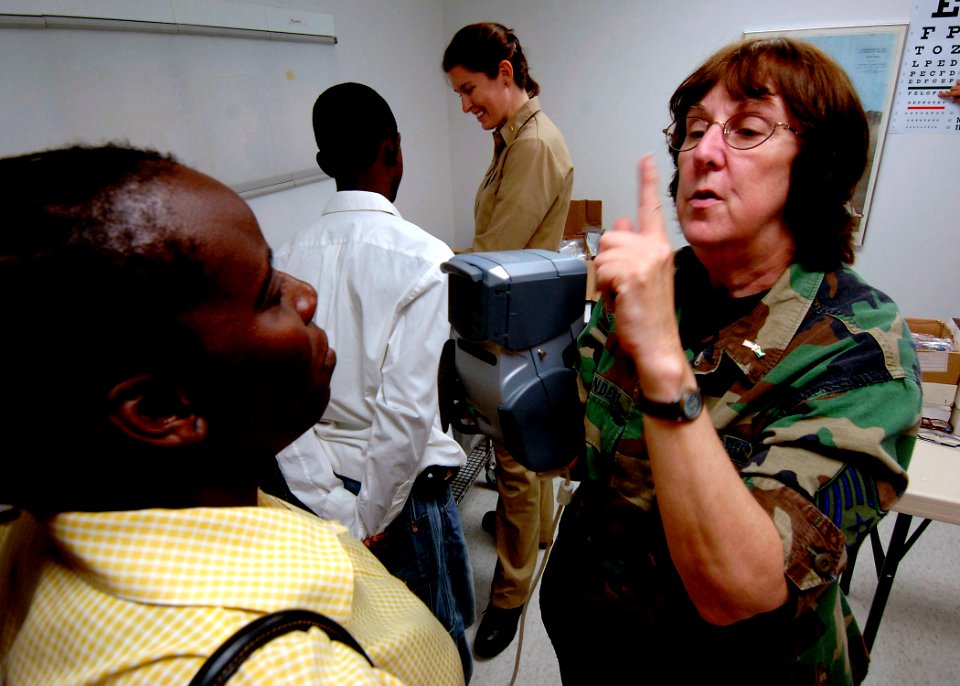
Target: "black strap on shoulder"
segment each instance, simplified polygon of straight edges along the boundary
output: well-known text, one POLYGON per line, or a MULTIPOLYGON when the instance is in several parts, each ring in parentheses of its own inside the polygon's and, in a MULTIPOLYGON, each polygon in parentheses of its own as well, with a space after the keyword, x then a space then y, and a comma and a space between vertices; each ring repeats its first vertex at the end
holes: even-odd
POLYGON ((331 640, 343 643, 364 657, 369 664, 373 666, 371 659, 348 631, 334 620, 316 612, 300 609, 279 611, 257 618, 240 629, 222 644, 207 660, 191 681, 189 686, 221 686, 227 682, 251 654, 271 640, 292 631, 305 631, 312 627, 318 627, 328 635, 331 640))

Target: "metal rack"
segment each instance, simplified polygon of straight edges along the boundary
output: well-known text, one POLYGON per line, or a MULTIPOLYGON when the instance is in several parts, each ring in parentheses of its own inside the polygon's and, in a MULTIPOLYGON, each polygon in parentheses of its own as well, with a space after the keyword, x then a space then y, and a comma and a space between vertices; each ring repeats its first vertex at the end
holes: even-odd
POLYGON ((486 477, 488 482, 493 483, 493 468, 495 459, 492 444, 489 439, 484 439, 468 453, 465 466, 461 469, 457 476, 451 483, 451 488, 456 501, 459 505, 464 495, 474 483, 481 470, 486 469, 486 477))

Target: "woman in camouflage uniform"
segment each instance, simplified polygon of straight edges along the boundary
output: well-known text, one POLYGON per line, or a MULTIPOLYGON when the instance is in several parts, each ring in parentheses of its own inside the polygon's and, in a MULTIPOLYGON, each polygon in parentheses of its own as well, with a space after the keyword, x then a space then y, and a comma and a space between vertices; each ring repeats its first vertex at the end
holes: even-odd
POLYGON ((579 340, 581 381, 586 399, 586 450, 579 463, 582 481, 563 517, 541 591, 541 613, 559 659, 564 683, 636 683, 647 673, 668 674, 675 683, 858 683, 866 673, 867 651, 838 583, 850 548, 858 544, 903 492, 919 419, 921 383, 910 336, 895 304, 852 271, 854 222, 845 207, 865 166, 868 135, 866 116, 845 73, 812 45, 790 39, 752 39, 723 48, 685 80, 670 100, 673 123, 665 130, 676 168, 670 188, 687 246, 675 254, 667 239, 653 162, 643 159, 637 225, 623 218, 603 236, 596 266, 602 301, 579 340))

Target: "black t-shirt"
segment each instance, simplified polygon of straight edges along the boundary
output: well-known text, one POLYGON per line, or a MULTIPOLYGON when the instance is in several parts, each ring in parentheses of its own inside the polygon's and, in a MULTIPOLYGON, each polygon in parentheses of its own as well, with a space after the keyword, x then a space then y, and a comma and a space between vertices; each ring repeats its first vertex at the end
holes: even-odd
POLYGON ((750 313, 757 303, 766 295, 767 291, 743 297, 732 297, 721 287, 714 287, 711 283, 706 269, 688 245, 680 250, 675 257, 678 277, 675 282, 675 303, 681 314, 679 331, 682 345, 697 354, 715 340, 719 332, 725 327, 750 313))

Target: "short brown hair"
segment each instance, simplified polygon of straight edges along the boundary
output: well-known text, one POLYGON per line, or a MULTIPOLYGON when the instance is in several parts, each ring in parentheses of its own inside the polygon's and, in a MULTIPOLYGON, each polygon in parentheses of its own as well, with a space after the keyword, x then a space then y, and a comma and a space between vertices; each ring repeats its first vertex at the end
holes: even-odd
MULTIPOLYGON (((800 151, 793 163, 788 197, 784 213, 786 224, 796 243, 796 260, 808 270, 829 271, 854 262, 853 237, 855 223, 846 206, 866 166, 869 130, 865 113, 849 78, 840 66, 822 50, 803 40, 784 38, 750 38, 726 46, 713 55, 681 84, 670 99, 670 109, 673 120, 682 123, 691 106, 699 102, 716 84, 722 84, 734 100, 779 95, 800 127, 800 151)), ((675 200, 678 184, 676 168, 678 152, 670 150, 676 167, 669 191, 675 200)))

